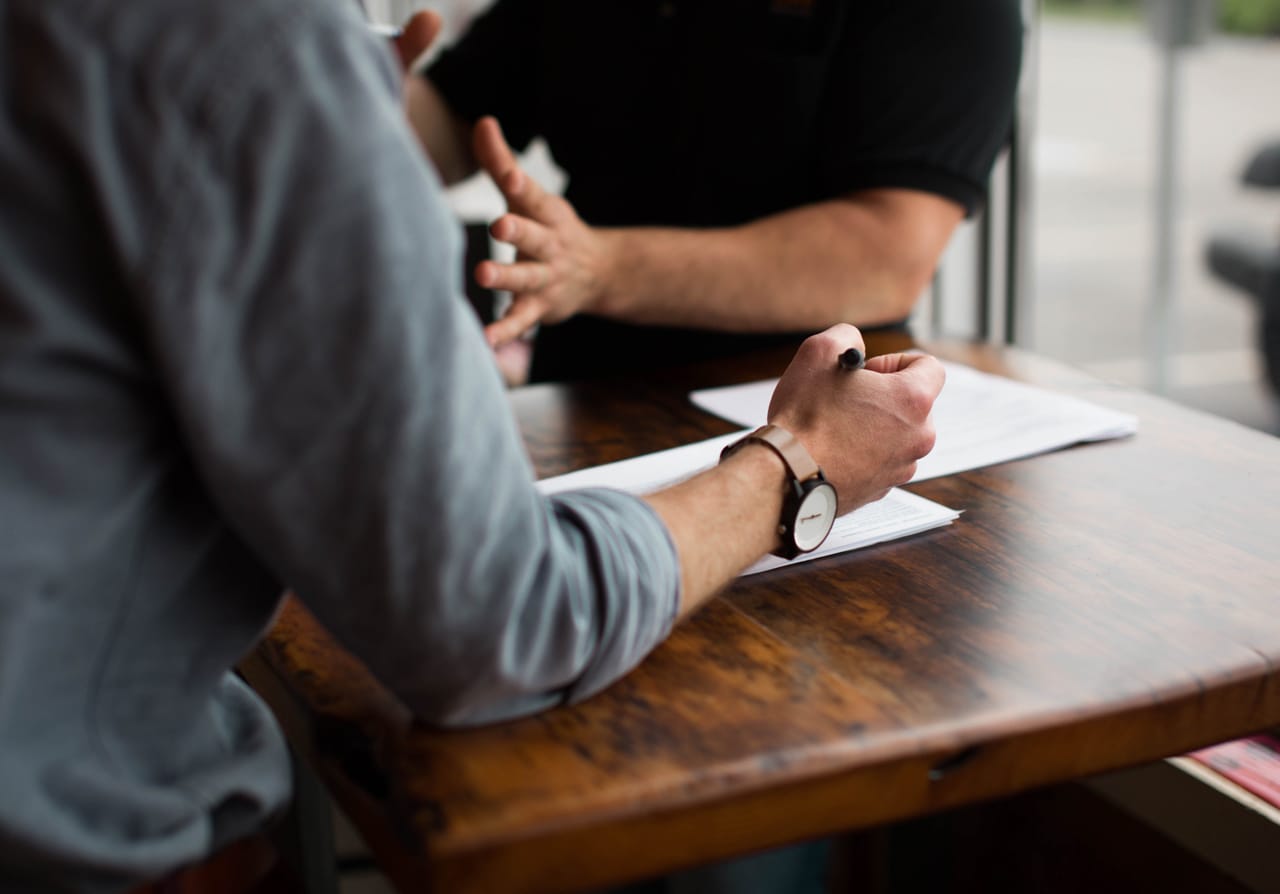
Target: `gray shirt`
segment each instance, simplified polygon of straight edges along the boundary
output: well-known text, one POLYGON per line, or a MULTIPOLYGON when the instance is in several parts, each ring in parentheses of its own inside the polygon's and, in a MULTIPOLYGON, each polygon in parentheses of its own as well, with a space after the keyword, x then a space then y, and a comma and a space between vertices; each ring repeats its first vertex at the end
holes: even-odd
POLYGON ((600 489, 545 499, 538 494, 489 352, 461 292, 460 240, 435 178, 401 116, 398 72, 385 45, 365 31, 350 0, 80 0, 0 0, 0 735, 0 891, 114 890, 199 857, 258 826, 288 798, 287 751, 265 707, 227 671, 264 631, 285 585, 294 588, 325 625, 429 723, 477 723, 529 712, 596 692, 635 665, 670 629, 678 599, 678 563, 666 529, 643 501, 600 489))

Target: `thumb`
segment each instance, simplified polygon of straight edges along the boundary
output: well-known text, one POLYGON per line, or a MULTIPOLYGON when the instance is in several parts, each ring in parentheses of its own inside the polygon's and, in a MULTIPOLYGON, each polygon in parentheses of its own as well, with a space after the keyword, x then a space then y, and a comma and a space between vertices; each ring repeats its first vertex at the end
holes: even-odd
POLYGON ((865 365, 866 369, 876 372, 885 374, 898 372, 907 365, 908 355, 901 353, 891 353, 868 358, 865 365))
POLYGON ((439 14, 432 10, 423 10, 414 14, 406 21, 402 30, 393 40, 394 45, 402 64, 406 70, 433 45, 443 28, 443 20, 439 14))
POLYGON ((908 352, 898 352, 870 357, 866 362, 866 368, 879 373, 894 373, 902 371, 926 358, 932 358, 928 353, 913 350, 908 352))

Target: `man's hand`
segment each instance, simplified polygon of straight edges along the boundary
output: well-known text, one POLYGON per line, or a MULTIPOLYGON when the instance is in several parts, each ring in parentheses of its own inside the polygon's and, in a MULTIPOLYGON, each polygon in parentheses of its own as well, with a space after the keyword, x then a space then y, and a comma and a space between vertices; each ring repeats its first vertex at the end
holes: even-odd
POLYGON ((591 306, 607 284, 610 264, 607 239, 584 223, 566 200, 545 191, 520 168, 495 119, 487 116, 475 124, 472 149, 481 168, 488 174, 506 199, 509 212, 494 222, 490 230, 494 238, 517 248, 517 260, 509 265, 485 260, 476 267, 476 281, 485 288, 510 291, 515 299, 504 317, 486 327, 486 337, 494 347, 512 341, 540 322, 555 323, 591 306))
POLYGON ((769 421, 787 429, 802 442, 838 490, 841 514, 883 497, 891 487, 907 483, 915 473, 916 462, 932 449, 935 435, 929 414, 946 377, 942 365, 935 358, 922 354, 894 354, 871 358, 864 369, 851 373, 838 367, 838 356, 849 347, 864 348, 862 336, 854 326, 839 324, 805 340, 774 391, 769 410, 769 421))
MULTIPOLYGON (((872 358, 863 369, 852 373, 838 368, 838 356, 849 347, 865 347, 859 330, 847 324, 839 324, 805 341, 774 391, 768 420, 789 430, 803 443, 837 489, 842 514, 881 497, 892 487, 907 482, 915 472, 916 461, 929 452, 935 440, 929 414, 945 378, 942 365, 928 355, 898 354, 872 358)), ((777 545, 779 516, 783 502, 784 467, 775 452, 763 448, 740 450, 710 470, 645 498, 666 524, 679 553, 682 578, 681 617, 691 611, 752 562, 777 545)))

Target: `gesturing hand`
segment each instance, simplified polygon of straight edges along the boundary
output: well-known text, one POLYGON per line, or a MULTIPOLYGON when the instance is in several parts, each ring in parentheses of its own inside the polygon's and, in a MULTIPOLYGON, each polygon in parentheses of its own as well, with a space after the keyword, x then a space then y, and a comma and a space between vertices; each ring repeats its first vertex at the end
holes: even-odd
POLYGON ((509 211, 491 225, 493 238, 512 245, 518 250, 515 263, 481 262, 475 270, 476 281, 485 288, 510 291, 514 299, 505 316, 486 327, 486 337, 495 347, 515 339, 539 322, 558 322, 583 309, 589 309, 602 292, 610 262, 606 240, 580 219, 571 205, 561 197, 546 192, 520 168, 495 119, 488 116, 476 123, 473 136, 475 158, 505 197, 509 211))
POLYGON ((846 324, 839 324, 805 340, 775 389, 769 409, 769 421, 788 429, 803 443, 838 490, 841 514, 882 497, 891 487, 906 483, 915 474, 916 462, 931 450, 936 436, 929 415, 945 380, 945 372, 940 362, 925 354, 893 354, 871 358, 863 369, 852 373, 838 368, 838 356, 849 347, 865 348, 859 330, 846 324))

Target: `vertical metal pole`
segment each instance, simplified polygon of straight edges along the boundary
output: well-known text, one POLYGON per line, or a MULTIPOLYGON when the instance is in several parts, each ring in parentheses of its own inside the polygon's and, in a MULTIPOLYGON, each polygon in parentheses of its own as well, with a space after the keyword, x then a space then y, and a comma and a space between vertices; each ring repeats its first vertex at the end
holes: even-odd
POLYGON ((932 331, 932 337, 939 338, 942 334, 943 313, 945 304, 944 297, 942 264, 939 264, 935 269, 931 282, 930 288, 932 331))
POLYGON ((1028 213, 1021 206, 1021 191, 1024 148, 1021 143, 1020 122, 1015 118, 1008 158, 1008 200, 1009 214, 1006 220, 1006 261, 1003 342, 1009 344, 1017 342, 1018 308, 1019 302, 1027 289, 1022 244, 1029 227, 1028 213))
POLYGON ((1022 72, 1017 97, 1017 110, 1011 138, 1008 179, 1009 185, 1006 256, 1005 315, 1003 334, 1005 342, 1028 346, 1032 344, 1034 297, 1033 195, 1034 187, 1034 142, 1040 59, 1040 0, 1023 0, 1024 36, 1022 72))
POLYGON ((975 328, 976 336, 979 340, 986 341, 990 339, 990 316, 992 301, 992 273, 991 269, 992 231, 993 226, 990 200, 982 211, 978 223, 975 304, 976 310, 975 328))
POLYGON ((943 332, 942 321, 943 308, 940 284, 940 266, 935 272, 930 284, 930 337, 934 339, 940 338, 943 332))
POLYGON ((1160 113, 1158 128, 1158 156, 1155 198, 1155 227, 1154 266, 1147 324, 1148 349, 1147 376, 1149 389, 1162 394, 1168 391, 1170 355, 1174 336, 1173 328, 1176 299, 1176 269, 1177 207, 1176 185, 1178 162, 1177 143, 1178 129, 1178 100, 1180 88, 1182 50, 1171 41, 1163 46, 1160 113))

